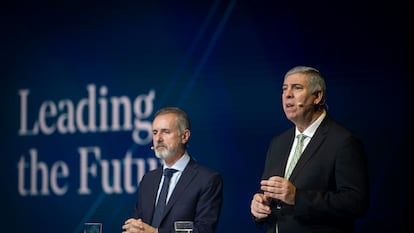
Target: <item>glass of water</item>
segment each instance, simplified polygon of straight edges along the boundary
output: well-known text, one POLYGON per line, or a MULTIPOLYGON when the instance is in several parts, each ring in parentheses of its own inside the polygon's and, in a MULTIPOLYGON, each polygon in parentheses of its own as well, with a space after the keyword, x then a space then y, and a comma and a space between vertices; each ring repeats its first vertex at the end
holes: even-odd
POLYGON ((192 233, 193 231, 193 222, 191 221, 175 221, 174 223, 175 233, 192 233))
POLYGON ((84 223, 84 228, 83 233, 102 233, 102 223, 96 223, 86 222, 88 223, 84 223))

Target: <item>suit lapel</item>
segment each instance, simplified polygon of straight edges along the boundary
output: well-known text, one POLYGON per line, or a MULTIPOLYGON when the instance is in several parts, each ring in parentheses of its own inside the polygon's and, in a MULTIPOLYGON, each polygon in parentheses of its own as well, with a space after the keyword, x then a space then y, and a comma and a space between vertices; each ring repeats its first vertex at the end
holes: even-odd
POLYGON ((288 135, 289 140, 283 140, 281 145, 281 149, 282 153, 279 155, 284 157, 277 160, 281 161, 285 161, 282 163, 275 163, 277 164, 276 171, 273 175, 275 175, 283 177, 285 173, 285 168, 286 170, 287 163, 292 145, 294 140, 295 134, 295 129, 294 127, 289 130, 288 135))
POLYGON ((268 179, 272 176, 278 176, 283 177, 284 175, 287 162, 289 156, 290 150, 292 146, 295 134, 295 128, 293 127, 287 131, 277 139, 272 141, 272 143, 267 153, 267 160, 264 175, 263 173, 262 179, 268 179))
POLYGON ((151 214, 152 217, 155 210, 155 206, 157 198, 158 190, 160 183, 163 171, 163 167, 161 166, 155 171, 154 176, 154 182, 151 183, 151 187, 150 188, 151 192, 151 196, 149 200, 152 200, 151 207, 152 207, 151 214))
POLYGON ((189 163, 188 164, 184 170, 170 197, 165 209, 164 214, 167 214, 178 199, 183 196, 182 194, 186 189, 189 185, 195 176, 196 176, 197 172, 196 168, 197 166, 193 159, 190 159, 189 163))
POLYGON ((302 154, 291 174, 290 179, 291 180, 293 181, 300 172, 305 166, 308 161, 316 154, 316 152, 326 138, 328 132, 328 128, 329 122, 328 116, 327 115, 318 128, 305 149, 302 154))

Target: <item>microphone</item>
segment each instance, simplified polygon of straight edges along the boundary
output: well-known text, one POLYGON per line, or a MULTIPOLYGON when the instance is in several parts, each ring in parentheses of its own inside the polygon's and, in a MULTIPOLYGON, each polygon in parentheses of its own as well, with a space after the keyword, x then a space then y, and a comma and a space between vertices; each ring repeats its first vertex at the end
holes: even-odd
POLYGON ((305 105, 301 102, 300 102, 296 104, 298 107, 303 107, 305 105))
POLYGON ((151 146, 151 150, 154 150, 155 149, 154 146, 151 146))

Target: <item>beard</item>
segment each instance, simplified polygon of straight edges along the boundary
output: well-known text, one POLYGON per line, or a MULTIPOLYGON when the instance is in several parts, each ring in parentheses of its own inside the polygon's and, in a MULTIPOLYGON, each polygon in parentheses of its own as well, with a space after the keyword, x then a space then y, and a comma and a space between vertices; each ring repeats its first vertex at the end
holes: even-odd
POLYGON ((163 145, 161 146, 164 146, 160 149, 155 149, 155 154, 157 158, 164 159, 164 160, 171 157, 175 155, 179 152, 179 148, 177 144, 174 148, 169 149, 167 146, 163 145))

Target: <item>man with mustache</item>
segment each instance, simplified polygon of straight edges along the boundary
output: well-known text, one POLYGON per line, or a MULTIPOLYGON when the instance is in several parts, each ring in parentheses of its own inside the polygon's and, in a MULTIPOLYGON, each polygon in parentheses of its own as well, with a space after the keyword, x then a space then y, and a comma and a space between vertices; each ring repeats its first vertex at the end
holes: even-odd
POLYGON ((190 122, 188 117, 185 112, 178 108, 174 107, 167 107, 161 109, 156 113, 152 124, 153 140, 153 148, 155 155, 163 161, 163 166, 148 172, 144 175, 139 185, 138 196, 134 212, 133 217, 125 221, 122 227, 124 233, 157 233, 174 232, 174 221, 193 221, 193 233, 214 233, 216 228, 221 210, 223 194, 223 183, 221 175, 215 171, 199 164, 190 156, 187 150, 187 144, 190 138, 190 122), (156 215, 156 206, 161 192, 161 187, 165 178, 167 177, 163 177, 163 169, 175 169, 171 177, 166 199, 166 205, 162 213, 156 215))

